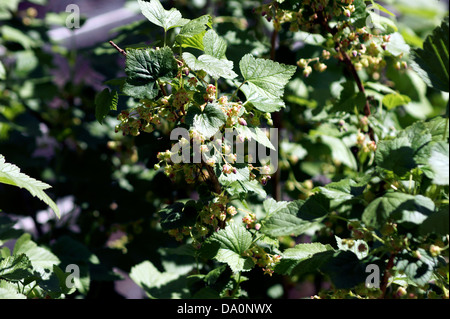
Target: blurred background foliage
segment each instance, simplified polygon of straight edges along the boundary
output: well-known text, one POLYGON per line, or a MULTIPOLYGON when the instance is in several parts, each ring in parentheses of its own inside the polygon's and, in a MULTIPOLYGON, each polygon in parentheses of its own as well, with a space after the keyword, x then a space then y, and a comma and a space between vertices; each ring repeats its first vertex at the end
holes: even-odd
MULTIPOLYGON (((174 269, 176 256, 162 252, 163 247, 177 247, 177 243, 159 228, 157 212, 165 204, 189 197, 196 198, 196 189, 190 189, 183 183, 173 183, 162 173, 153 169, 157 152, 171 148, 163 127, 160 131, 133 137, 113 133, 117 121, 112 113, 101 126, 95 118, 95 95, 105 87, 104 80, 124 76, 124 58, 107 43, 110 39, 122 48, 161 45, 161 33, 140 14, 136 1, 92 1, 0 0, 0 152, 8 162, 16 164, 24 173, 52 185, 49 194, 60 207, 62 216, 60 220, 41 202, 20 189, 0 184, 0 223, 15 222, 15 233, 0 233, 0 240, 18 238, 21 232, 31 233, 36 242, 51 249, 61 259, 61 268, 70 263, 81 264, 82 279, 77 292, 69 298, 140 298, 144 293, 126 277, 132 266, 148 259, 161 270, 174 269), (81 29, 69 30, 64 26, 69 13, 65 13, 66 5, 76 3, 82 12, 81 29), (86 258, 86 253, 97 258, 86 258)), ((305 199, 312 188, 351 176, 354 172, 345 164, 347 154, 340 154, 333 143, 315 138, 315 134, 336 129, 326 123, 339 123, 339 117, 321 111, 341 94, 343 77, 341 66, 329 63, 327 72, 313 75, 306 79, 298 72, 286 89, 286 106, 274 125, 281 128, 281 172, 279 181, 267 183, 266 192, 277 198, 277 186, 282 200, 305 199)), ((250 52, 259 57, 270 58, 272 26, 255 11, 264 1, 179 0, 162 2, 166 8, 175 7, 187 18, 195 18, 203 14, 213 14, 216 31, 228 41, 227 57, 237 65, 244 54, 250 52)), ((383 125, 399 131, 418 120, 445 114, 448 96, 430 88, 411 70, 400 72, 388 67, 385 77, 394 83, 398 92, 411 97, 411 102, 395 109, 383 125)), ((412 47, 420 47, 424 39, 448 14, 448 2, 431 0, 385 0, 384 4, 396 15, 396 24, 406 43, 412 47)), ((278 275, 263 278, 262 272, 254 271, 248 275, 252 284, 244 287, 253 298, 303 297, 312 295, 327 284, 319 277, 310 275, 297 281, 289 281, 278 275)), ((321 52, 319 37, 286 30, 280 33, 276 43, 275 60, 293 66, 300 58, 318 56, 321 52)), ((312 233, 292 239, 286 246, 311 240, 312 233)), ((122 99, 117 112, 127 107, 127 102, 122 99)), ((261 203, 262 198, 253 197, 254 203, 261 203)), ((179 264, 193 262, 176 260, 179 264)))

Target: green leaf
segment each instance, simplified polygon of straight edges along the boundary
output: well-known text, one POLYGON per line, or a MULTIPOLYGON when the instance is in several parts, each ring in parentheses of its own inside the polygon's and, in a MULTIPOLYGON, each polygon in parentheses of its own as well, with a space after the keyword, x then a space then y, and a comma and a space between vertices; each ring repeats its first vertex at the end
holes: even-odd
POLYGON ((197 211, 194 201, 190 201, 185 204, 178 202, 174 204, 168 206, 160 211, 159 214, 161 217, 161 226, 164 230, 168 230, 182 227, 183 226, 191 226, 195 223, 195 219, 197 215, 197 211))
POLYGON ((350 18, 351 23, 352 23, 359 26, 360 21, 366 22, 366 19, 369 13, 367 12, 366 8, 367 8, 364 0, 353 0, 353 5, 355 6, 355 10, 352 14, 350 18))
POLYGON ((61 263, 58 257, 48 250, 42 247, 39 247, 36 243, 31 240, 31 234, 25 233, 16 241, 13 252, 13 255, 17 255, 24 254, 28 257, 34 270, 35 270, 42 274, 46 270, 52 270, 54 265, 61 263))
POLYGON ((0 34, 2 34, 3 40, 18 43, 26 50, 34 48, 38 46, 38 42, 31 37, 27 34, 23 32, 18 29, 11 27, 8 25, 3 25, 0 29, 0 34))
POLYGON ((419 227, 419 233, 422 235, 433 233, 444 236, 449 234, 449 205, 444 205, 444 204, 440 206, 438 211, 429 215, 427 219, 423 221, 423 222, 419 227))
POLYGON ((371 3, 373 7, 393 17, 395 17, 395 14, 394 14, 387 9, 381 5, 377 3, 376 3, 372 0, 371 1, 371 3))
POLYGON ((257 180, 248 180, 246 181, 236 181, 228 185, 226 189, 230 196, 237 196, 241 199, 244 199, 249 192, 255 193, 256 194, 262 198, 266 198, 267 195, 264 189, 261 185, 257 180))
POLYGON ((449 133, 449 128, 446 124, 447 120, 445 117, 439 116, 435 118, 434 118, 428 122, 425 123, 426 128, 427 128, 432 136, 432 141, 436 142, 445 140, 444 139, 444 134, 447 138, 450 134, 449 133))
POLYGON ((203 111, 196 107, 189 107, 186 117, 186 124, 190 125, 192 130, 193 129, 200 133, 207 139, 208 139, 215 135, 226 122, 226 117, 224 113, 218 104, 212 103, 208 103, 205 107, 203 111))
POLYGON ((220 262, 228 264, 233 272, 249 271, 253 268, 254 263, 250 257, 243 256, 244 254, 250 247, 253 241, 251 233, 241 224, 236 224, 232 223, 227 225, 225 228, 220 230, 209 237, 202 248, 202 254, 211 258, 213 258, 220 262))
POLYGON ((339 138, 332 136, 320 135, 321 142, 326 145, 331 149, 331 153, 332 157, 335 162, 343 164, 354 170, 357 170, 357 163, 355 157, 348 146, 339 138))
POLYGON ((118 96, 117 91, 113 90, 111 91, 107 88, 106 88, 96 96, 95 101, 96 108, 95 115, 98 122, 102 124, 105 118, 111 110, 117 110, 118 96))
POLYGON ((246 138, 252 139, 259 143, 260 144, 265 147, 273 150, 276 151, 276 150, 272 143, 265 133, 266 131, 258 127, 254 127, 244 126, 237 124, 236 126, 236 130, 238 134, 243 136, 246 138))
POLYGON ((285 105, 284 101, 280 98, 267 97, 260 94, 262 93, 256 88, 258 87, 247 85, 249 84, 244 84, 241 88, 241 90, 247 98, 247 103, 251 104, 258 110, 265 113, 271 113, 280 111, 285 105))
POLYGON ((347 289, 352 288, 361 283, 364 283, 368 275, 365 270, 366 270, 366 264, 356 256, 353 252, 340 250, 333 255, 320 269, 327 274, 330 278, 334 285, 338 289, 347 289))
POLYGON ((435 208, 434 202, 430 199, 421 195, 417 195, 415 196, 403 193, 393 192, 389 192, 382 197, 376 199, 367 206, 362 215, 362 220, 366 226, 380 229, 389 219, 393 219, 397 221, 397 223, 402 223, 406 226, 419 225, 431 214, 432 214, 435 208))
POLYGON ((308 205, 302 200, 293 201, 286 205, 282 204, 275 209, 274 211, 268 212, 268 217, 264 218, 262 222, 261 232, 271 237, 288 236, 292 235, 297 236, 305 232, 315 225, 319 221, 322 219, 323 214, 327 212, 321 205, 320 201, 316 201, 315 199, 309 199, 308 205))
POLYGON ((226 59, 227 42, 221 37, 213 30, 212 29, 207 31, 203 39, 204 46, 204 50, 205 54, 212 56, 218 59, 226 59))
POLYGON ((303 159, 307 156, 308 152, 307 151, 302 145, 285 141, 282 141, 280 147, 283 154, 284 152, 287 156, 287 158, 295 162, 296 162, 303 159))
POLYGON ((433 183, 437 185, 449 185, 449 144, 445 142, 441 141, 436 143, 432 145, 431 150, 431 155, 428 160, 428 164, 432 171, 434 175, 433 179, 433 183))
POLYGON ((165 299, 172 298, 181 298, 186 297, 186 281, 185 277, 180 277, 179 274, 165 272, 161 273, 150 261, 145 261, 131 268, 130 277, 137 285, 143 289, 150 298, 161 298, 165 299))
POLYGON ((188 67, 194 71, 198 71, 203 70, 209 75, 216 80, 220 78, 230 79, 234 79, 237 75, 233 70, 233 62, 225 59, 219 59, 210 55, 206 54, 201 55, 197 58, 192 54, 188 52, 183 52, 182 56, 188 67))
POLYGON ((409 172, 413 168, 417 167, 419 163, 426 163, 429 156, 428 150, 425 146, 432 140, 432 136, 430 132, 423 122, 417 122, 399 133, 397 137, 391 140, 380 141, 375 155, 376 164, 380 168, 394 172, 397 176, 402 176, 409 172))
POLYGON ((382 16, 375 12, 371 11, 367 12, 369 13, 371 20, 374 29, 378 29, 380 34, 391 34, 397 31, 398 31, 398 29, 394 21, 387 17, 382 16))
POLYGON ((69 288, 66 283, 67 278, 72 274, 68 273, 65 273, 62 269, 55 265, 53 267, 51 276, 47 279, 39 282, 39 287, 46 291, 47 295, 54 299, 59 298, 63 295, 67 295, 76 292, 76 287, 69 288))
POLYGON ((275 269, 275 272, 283 275, 300 276, 304 274, 316 272, 322 265, 326 263, 333 254, 335 250, 329 245, 324 245, 320 243, 312 243, 308 244, 299 244, 292 248, 287 249, 283 252, 281 260, 277 265, 275 269))
POLYGON ((16 284, 5 280, 0 280, 0 299, 27 299, 25 295, 18 292, 18 289, 16 284))
POLYGON ((339 99, 333 106, 329 112, 344 112, 353 113, 356 107, 357 110, 362 110, 365 104, 366 100, 365 94, 361 94, 361 92, 358 92, 354 82, 350 81, 346 81, 341 84, 342 90, 340 93, 339 99))
POLYGON ((426 38, 423 45, 423 49, 419 49, 413 50, 412 58, 413 58, 412 68, 418 73, 428 86, 436 88, 438 90, 449 92, 449 19, 447 15, 441 25, 433 30, 433 33, 426 38))
POLYGON ((59 219, 60 213, 59 209, 55 203, 44 191, 45 190, 50 188, 51 186, 47 184, 32 178, 25 174, 20 172, 20 168, 12 164, 6 163, 4 156, 0 154, 0 183, 3 183, 19 187, 20 188, 24 188, 30 192, 33 196, 37 197, 51 207, 59 219))
POLYGON ((26 255, 22 253, 17 255, 9 256, 3 259, 0 258, 0 278, 5 279, 11 281, 19 281, 31 276, 32 274, 31 272, 32 268, 31 263, 29 259, 26 255))
POLYGON ((250 172, 247 164, 235 164, 234 166, 236 169, 236 173, 225 174, 222 171, 219 177, 219 182, 223 185, 228 185, 233 182, 238 181, 245 181, 250 180, 250 172))
POLYGON ((127 80, 123 87, 123 92, 126 94, 135 98, 144 99, 154 99, 159 92, 158 81, 164 82, 168 82, 176 75, 177 69, 177 63, 170 48, 166 47, 158 50, 148 49, 131 49, 127 50, 126 63, 126 67, 125 71, 127 75, 127 80))
POLYGON ((252 92, 256 92, 261 97, 271 100, 278 100, 284 95, 284 88, 296 71, 296 67, 294 66, 282 64, 271 60, 255 58, 251 54, 247 54, 240 60, 240 69, 245 81, 250 87, 252 92))
POLYGON ((0 60, 0 80, 5 80, 6 78, 6 71, 2 62, 0 60))
MULTIPOLYGON (((6 215, 4 216, 0 216, 0 247, 2 246, 8 241, 12 239, 18 238, 23 232, 23 231, 18 229, 14 229, 13 227, 17 222, 18 221, 14 221, 6 215)), ((1 258, 1 253, 0 256, 1 258)))
POLYGON ((426 250, 419 248, 418 251, 420 254, 420 259, 413 257, 410 253, 406 252, 397 256, 397 261, 396 266, 397 270, 402 271, 414 282, 419 286, 423 286, 429 282, 432 278, 434 268, 437 268, 438 262, 437 258, 430 256, 426 250))
POLYGON ((360 111, 361 110, 362 110, 365 104, 366 100, 365 94, 361 92, 357 92, 352 96, 344 100, 343 101, 341 97, 341 100, 331 108, 330 112, 345 112, 350 113, 354 112, 355 108, 360 111))
POLYGON ((272 198, 269 198, 263 202, 264 211, 265 211, 267 217, 271 216, 277 212, 282 209, 285 209, 290 202, 286 201, 276 201, 276 200, 272 198))
POLYGON ((328 199, 335 205, 338 205, 351 200, 357 197, 362 195, 366 185, 361 185, 351 179, 345 179, 338 182, 329 183, 324 187, 319 187, 319 192, 328 199))
POLYGON ((387 95, 383 98, 382 102, 386 107, 389 111, 390 110, 399 106, 400 106, 408 104, 411 100, 408 96, 394 93, 395 94, 389 94, 387 95))
POLYGON ((190 21, 185 25, 181 28, 180 33, 176 36, 176 40, 177 44, 184 48, 191 47, 199 50, 204 52, 204 37, 206 33, 207 27, 212 28, 212 17, 209 15, 205 15, 190 21))
MULTIPOLYGON (((394 56, 407 55, 410 53, 410 47, 405 41, 403 37, 399 32, 394 32, 391 36, 389 41, 386 46, 386 50, 394 56)), ((391 29, 392 28, 396 28, 395 24, 391 21, 392 20, 386 19, 392 23, 391 29)))
POLYGON ((169 10, 165 10, 161 4, 159 0, 151 0, 149 2, 142 0, 138 0, 139 5, 142 13, 149 21, 163 28, 167 31, 173 28, 185 25, 189 20, 183 19, 181 13, 177 9, 173 8, 169 10))

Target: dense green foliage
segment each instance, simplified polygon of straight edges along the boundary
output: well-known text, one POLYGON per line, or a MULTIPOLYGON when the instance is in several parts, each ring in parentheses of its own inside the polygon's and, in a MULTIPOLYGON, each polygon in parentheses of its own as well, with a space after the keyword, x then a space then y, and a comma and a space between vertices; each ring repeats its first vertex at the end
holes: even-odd
POLYGON ((392 0, 377 3, 363 0, 277 1, 214 1, 204 8, 201 1, 166 9, 158 0, 128 2, 147 19, 119 28, 112 42, 73 52, 51 43, 46 34, 50 24, 65 19, 49 13, 41 20, 34 9, 21 9, 18 1, 0 1, 0 245, 7 244, 0 251, 0 298, 92 298, 118 296, 113 285, 127 275, 151 298, 294 298, 308 282, 315 286, 315 293, 299 297, 332 298, 448 298, 449 192, 448 60, 448 10, 439 2, 392 0), (278 166, 249 152, 252 141, 278 153, 278 166), (206 153, 198 162, 174 162, 176 141, 191 159, 206 153), (19 217, 27 217, 36 228, 33 240, 27 230, 13 228, 19 217), (379 270, 378 288, 365 285, 373 265, 379 270), (213 138, 229 130, 236 132, 235 140, 213 138), (184 128, 187 136, 170 137, 175 128, 184 128), (72 265, 79 267, 79 276, 72 277, 72 265), (240 145, 245 152, 244 161, 238 159, 240 145), (266 135, 273 126, 279 131, 266 135))

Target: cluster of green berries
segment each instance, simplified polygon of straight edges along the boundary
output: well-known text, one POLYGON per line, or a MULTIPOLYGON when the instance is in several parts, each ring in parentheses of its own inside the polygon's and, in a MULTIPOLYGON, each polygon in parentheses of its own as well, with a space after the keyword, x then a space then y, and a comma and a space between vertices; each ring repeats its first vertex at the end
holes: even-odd
POLYGON ((242 218, 242 222, 245 224, 247 229, 253 229, 258 230, 261 228, 261 224, 257 223, 256 215, 253 213, 249 212, 246 216, 242 218))
POLYGON ((117 118, 120 122, 116 127, 115 132, 122 132, 124 136, 127 135, 138 136, 141 132, 150 133, 163 123, 175 123, 180 116, 180 111, 179 110, 184 104, 186 100, 183 94, 178 93, 173 96, 165 96, 155 101, 142 100, 137 107, 127 110, 122 111, 117 118))
POLYGON ((249 257, 253 260, 253 262, 263 270, 264 274, 272 275, 276 266, 281 260, 281 256, 277 254, 269 254, 262 248, 257 245, 254 245, 244 253, 244 256, 249 257))
POLYGON ((371 141, 367 134, 362 132, 359 129, 356 138, 356 142, 357 146, 361 149, 363 153, 368 153, 375 152, 377 149, 377 145, 375 141, 371 141))
MULTIPOLYGON (((273 22, 274 27, 279 30, 284 23, 289 23, 291 32, 304 31, 310 33, 323 35, 326 40, 323 45, 325 49, 320 57, 308 59, 301 59, 296 63, 303 71, 304 77, 309 77, 313 71, 324 72, 327 68, 325 61, 333 57, 342 61, 346 57, 350 58, 356 71, 364 70, 375 80, 379 80, 382 70, 387 65, 383 57, 391 39, 391 35, 383 35, 375 34, 377 30, 371 30, 367 27, 355 28, 351 23, 351 17, 356 10, 354 0, 321 0, 317 1, 307 0, 302 2, 296 11, 280 9, 278 3, 274 2, 262 6, 257 10, 269 20, 273 22)), ((403 55, 394 57, 394 66, 398 69, 406 69, 408 66, 406 61, 402 61, 403 55)))
POLYGON ((303 0, 299 6, 299 9, 295 11, 289 10, 284 10, 279 8, 279 4, 275 1, 261 6, 257 10, 260 14, 266 18, 269 22, 273 22, 275 29, 280 30, 283 23, 290 23, 290 31, 295 32, 299 31, 299 30, 312 33, 321 33, 322 30, 321 25, 322 20, 326 22, 334 19, 343 19, 348 20, 356 10, 353 0, 303 0))

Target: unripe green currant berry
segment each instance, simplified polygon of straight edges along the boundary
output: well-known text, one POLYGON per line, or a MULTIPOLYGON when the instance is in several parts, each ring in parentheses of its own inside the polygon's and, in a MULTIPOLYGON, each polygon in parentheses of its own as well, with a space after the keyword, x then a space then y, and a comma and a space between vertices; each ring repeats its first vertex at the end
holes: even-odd
POLYGON ((326 65, 322 63, 316 63, 314 66, 314 68, 316 71, 323 72, 327 69, 327 65, 326 65))
POLYGON ((303 183, 304 188, 309 189, 307 190, 311 190, 314 186, 313 181, 308 179, 309 180, 305 180, 303 183))
POLYGON ((437 257, 441 252, 441 248, 439 246, 435 245, 431 245, 429 249, 430 253, 433 257, 437 257))
POLYGON ((300 59, 297 63, 297 65, 301 68, 305 68, 308 64, 307 60, 303 59, 300 59))
POLYGON ((400 286, 397 290, 396 292, 396 296, 401 297, 405 296, 407 293, 406 289, 404 287, 400 286))
POLYGON ((305 77, 309 77, 309 76, 312 72, 312 68, 310 66, 306 66, 303 71, 304 78, 305 77))
POLYGON ((329 51, 325 50, 323 50, 322 53, 322 58, 326 60, 330 59, 331 55, 331 53, 329 51))

